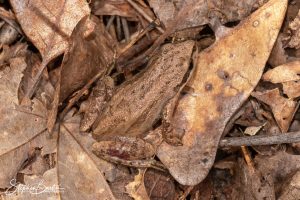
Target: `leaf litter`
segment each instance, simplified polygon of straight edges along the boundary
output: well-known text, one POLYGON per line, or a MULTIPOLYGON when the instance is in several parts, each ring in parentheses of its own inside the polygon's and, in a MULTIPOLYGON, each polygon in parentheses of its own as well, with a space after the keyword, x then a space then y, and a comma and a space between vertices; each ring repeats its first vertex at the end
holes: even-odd
POLYGON ((0 194, 3 199, 211 199, 299 199, 299 169, 300 115, 298 110, 300 91, 299 68, 299 21, 300 5, 297 1, 275 0, 264 1, 248 0, 243 2, 214 0, 210 1, 103 0, 85 1, 81 0, 29 1, 9 0, 0 3, 0 92, 0 130, 0 194))

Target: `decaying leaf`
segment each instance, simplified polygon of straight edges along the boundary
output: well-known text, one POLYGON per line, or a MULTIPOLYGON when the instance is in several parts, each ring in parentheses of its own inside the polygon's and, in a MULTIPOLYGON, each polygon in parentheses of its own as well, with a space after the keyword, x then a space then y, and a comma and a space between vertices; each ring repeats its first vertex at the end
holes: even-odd
POLYGON ((274 183, 273 176, 269 173, 263 173, 262 174, 260 170, 252 170, 246 164, 244 160, 239 160, 239 167, 237 176, 239 177, 237 180, 237 184, 239 184, 241 188, 240 189, 240 195, 239 199, 255 200, 258 199, 275 199, 274 183))
POLYGON ((255 135, 261 130, 264 125, 260 126, 251 126, 246 128, 244 132, 244 134, 253 136, 254 135, 255 135))
POLYGON ((294 81, 300 80, 300 75, 299 77, 300 71, 300 61, 295 61, 293 62, 285 63, 285 64, 278 66, 266 72, 263 76, 263 80, 268 81, 274 83, 281 83, 285 82, 294 81))
POLYGON ((289 44, 288 42, 289 47, 299 49, 300 47, 300 11, 299 11, 297 16, 296 17, 289 25, 289 26, 291 33, 290 39, 289 44))
POLYGON ((160 199, 169 200, 178 199, 178 194, 175 187, 174 180, 170 175, 156 170, 149 169, 145 172, 144 177, 144 185, 146 189, 148 195, 150 199, 160 199))
POLYGON ((292 178, 289 182, 288 185, 287 185, 282 189, 283 191, 281 195, 278 199, 279 200, 297 200, 300 196, 300 171, 297 171, 295 175, 294 174, 292 178))
POLYGON ((173 176, 178 182, 184 185, 196 185, 205 178, 213 164, 219 141, 226 124, 230 118, 248 97, 258 82, 263 72, 264 67, 266 63, 278 34, 284 17, 287 5, 287 1, 277 0, 271 0, 254 13, 247 19, 210 47, 198 54, 195 72, 187 86, 193 88, 193 92, 187 94, 180 100, 175 114, 180 121, 174 123, 185 133, 182 140, 183 145, 177 147, 164 143, 159 147, 157 155, 173 176))
POLYGON ((12 58, 23 56, 25 56, 27 49, 27 45, 20 43, 18 43, 14 45, 9 47, 7 46, 3 46, 3 49, 0 55, 0 64, 1 66, 10 62, 8 61, 12 58))
POLYGON ((95 137, 100 138, 118 135, 134 136, 143 134, 147 131, 151 129, 153 124, 160 114, 163 107, 167 104, 169 100, 177 94, 188 70, 191 56, 194 45, 194 41, 185 41, 185 42, 174 44, 167 44, 162 47, 157 55, 152 58, 146 69, 142 72, 126 82, 118 88, 104 109, 103 113, 99 113, 99 115, 93 126, 93 133, 95 137))
POLYGON ((144 184, 144 180, 145 170, 140 170, 139 168, 139 173, 134 177, 134 181, 130 182, 127 186, 126 184, 126 190, 129 195, 135 200, 150 200, 149 196, 148 195, 144 184))
MULTIPOLYGON (((88 152, 81 146, 80 142, 73 133, 69 130, 68 126, 75 126, 71 119, 70 123, 66 122, 61 127, 59 136, 57 157, 58 161, 57 169, 58 183, 61 187, 65 188, 64 192, 60 193, 60 197, 64 199, 80 199, 84 200, 105 199, 113 200, 115 199, 107 183, 104 178, 102 173, 91 156, 93 154, 88 152)), ((79 120, 76 120, 76 126, 79 131, 79 120)))
POLYGON ((33 106, 29 107, 25 107, 19 106, 18 96, 18 88, 23 75, 22 73, 26 66, 25 57, 18 57, 11 60, 10 65, 5 67, 0 71, 1 75, 0 82, 0 117, 1 121, 0 126, 1 131, 0 138, 1 147, 0 148, 0 188, 4 188, 10 186, 9 183, 16 175, 23 163, 28 158, 29 152, 33 146, 40 147, 45 146, 45 136, 42 134, 45 130, 46 124, 46 119, 45 115, 47 111, 43 104, 39 100, 35 99, 31 102, 33 106))
POLYGON ((286 82, 282 83, 283 87, 283 92, 290 98, 296 98, 300 96, 300 81, 288 81, 290 82, 286 82))
POLYGON ((40 52, 42 56, 45 60, 50 60, 56 56, 64 52, 68 46, 68 40, 74 28, 81 18, 90 13, 90 10, 86 1, 82 0, 68 0, 64 1, 60 0, 47 1, 39 0, 26 1, 20 0, 12 0, 10 1, 16 15, 17 19, 25 33, 37 48, 40 52))
POLYGON ((126 0, 108 0, 104 1, 96 1, 93 6, 93 10, 92 10, 95 15, 116 15, 124 17, 128 17, 132 19, 137 20, 137 15, 135 11, 126 0))
POLYGON ((288 56, 285 51, 283 44, 283 35, 281 34, 280 33, 273 48, 268 61, 269 64, 274 67, 281 65, 287 62, 288 58, 288 56))
POLYGON ((285 98, 281 96, 278 88, 271 90, 267 90, 263 92, 253 92, 252 95, 253 96, 259 100, 270 106, 272 110, 272 112, 277 123, 283 133, 287 132, 296 110, 298 106, 297 107, 297 102, 290 99, 285 98))
POLYGON ((185 23, 181 24, 177 29, 181 29, 193 27, 202 25, 206 24, 210 21, 211 17, 217 17, 221 19, 223 23, 240 20, 249 15, 252 10, 257 2, 256 0, 248 0, 240 2, 236 1, 227 0, 223 1, 215 0, 208 1, 202 0, 199 1, 191 0, 186 1, 182 0, 170 0, 172 1, 164 0, 149 0, 150 5, 163 24, 166 26, 174 19, 180 10, 189 4, 193 4, 193 7, 191 8, 189 16, 185 19, 185 23))
MULTIPOLYGON (((90 150, 87 144, 91 144, 91 142, 87 142, 88 138, 86 137, 83 139, 79 132, 79 128, 80 116, 76 116, 72 117, 72 113, 69 113, 62 124, 61 124, 59 133, 52 135, 53 139, 50 141, 56 145, 56 148, 50 153, 55 155, 54 159, 55 166, 47 171, 42 175, 35 174, 29 175, 25 175, 24 179, 24 183, 26 187, 33 185, 42 184, 33 192, 28 192, 16 191, 13 196, 17 199, 42 199, 46 198, 59 199, 76 199, 85 200, 104 199, 113 200, 115 199, 105 179, 104 178, 101 170, 106 168, 109 164, 105 164, 105 161, 100 161, 90 150), (43 192, 43 190, 52 188, 51 192, 43 192)), ((11 195, 5 194, 3 199, 10 199, 11 195)), ((46 136, 46 134, 41 134, 41 136, 46 136)), ((45 138, 49 140, 49 135, 45 138)), ((36 143, 35 146, 41 143, 36 143)))
POLYGON ((78 23, 73 32, 70 38, 71 42, 68 52, 65 54, 63 64, 62 62, 61 77, 61 81, 60 102, 64 100, 71 94, 75 91, 82 87, 96 74, 101 72, 101 71, 105 72, 113 61, 115 53, 117 49, 117 45, 110 36, 105 29, 104 24, 95 17, 91 17, 86 16, 78 23))

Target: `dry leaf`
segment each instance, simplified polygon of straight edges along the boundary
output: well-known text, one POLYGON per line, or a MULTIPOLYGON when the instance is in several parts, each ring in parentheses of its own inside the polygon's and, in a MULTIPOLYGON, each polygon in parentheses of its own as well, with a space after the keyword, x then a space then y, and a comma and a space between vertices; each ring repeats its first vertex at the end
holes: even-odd
POLYGON ((279 200, 297 200, 300 196, 300 171, 297 171, 296 173, 289 182, 289 184, 283 188, 282 187, 283 192, 282 193, 278 199, 279 200))
MULTIPOLYGON (((57 172, 58 179, 58 183, 61 187, 65 188, 63 193, 60 193, 61 198, 70 199, 76 199, 89 200, 100 199, 98 200, 107 199, 113 200, 115 199, 107 183, 104 178, 102 173, 96 163, 93 159, 96 159, 92 156, 92 153, 85 150, 76 136, 69 128, 70 126, 74 126, 74 122, 70 121, 71 122, 65 121, 61 127, 59 136, 57 157, 58 161, 57 172)), ((79 121, 78 119, 75 125, 78 132, 79 129, 79 121)))
POLYGON ((148 195, 151 200, 154 199, 158 199, 169 200, 178 199, 178 193, 177 193, 174 181, 170 175, 156 170, 149 169, 145 172, 144 179, 144 185, 146 189, 148 195))
POLYGON ((92 10, 95 15, 116 15, 124 17, 128 17, 131 19, 137 20, 137 14, 135 10, 130 6, 126 0, 108 0, 104 1, 99 1, 95 2, 93 6, 93 10, 92 10))
POLYGON ((26 66, 25 57, 18 57, 11 60, 10 66, 7 66, 1 70, 0 87, 0 115, 1 121, 0 126, 1 132, 0 141, 1 145, 0 150, 0 168, 1 172, 0 177, 0 188, 8 187, 10 180, 14 178, 21 167, 23 162, 28 158, 29 151, 35 146, 37 147, 41 147, 45 145, 45 137, 41 136, 46 127, 46 122, 45 115, 47 111, 43 104, 39 100, 35 99, 32 102, 32 106, 28 108, 19 106, 18 96, 18 88, 23 75, 22 73, 26 66))
POLYGON ((300 96, 300 82, 299 80, 297 81, 291 81, 282 83, 283 87, 283 92, 290 98, 296 98, 300 96))
POLYGON ((149 0, 149 4, 153 9, 155 13, 159 18, 162 23, 167 27, 171 21, 175 18, 179 11, 180 10, 189 4, 194 4, 190 11, 189 16, 185 19, 185 22, 177 27, 178 30, 202 25, 209 23, 210 19, 216 17, 221 18, 222 22, 225 23, 231 21, 236 21, 240 20, 249 15, 253 8, 257 0, 236 1, 226 0, 225 1, 213 0, 208 1, 202 0, 199 1, 191 0, 186 1, 182 0, 170 0, 172 1, 164 0, 149 0))
POLYGON ((5 45, 4 44, 2 51, 0 55, 0 64, 1 66, 5 64, 9 63, 9 59, 22 56, 25 56, 27 52, 27 45, 26 45, 22 43, 18 43, 14 45, 9 47, 5 45))
POLYGON ((140 170, 139 168, 139 173, 134 177, 134 181, 130 182, 129 184, 125 186, 126 188, 126 192, 135 200, 150 200, 150 199, 147 193, 144 183, 144 175, 146 171, 147 170, 140 170))
POLYGON ((288 42, 289 47, 299 49, 300 47, 300 9, 298 13, 298 14, 294 20, 289 24, 289 26, 291 33, 290 39, 289 44, 288 42))
POLYGON ((278 66, 272 69, 267 71, 263 76, 263 80, 268 81, 274 83, 281 83, 291 81, 295 81, 300 80, 300 75, 299 77, 300 71, 300 61, 296 61, 292 62, 286 63, 285 64, 278 66))
POLYGON ((274 67, 281 65, 287 62, 288 58, 288 56, 285 51, 283 44, 283 34, 279 34, 279 35, 273 48, 268 61, 269 64, 274 67))
MULTIPOLYGON (((92 138, 91 134, 84 133, 82 132, 78 129, 81 119, 79 115, 77 115, 73 117, 70 117, 66 120, 64 124, 77 140, 78 141, 80 141, 81 146, 89 155, 93 160, 104 175, 107 180, 112 181, 114 180, 117 175, 118 177, 118 172, 114 165, 104 160, 100 159, 95 155, 92 152, 92 145, 97 141, 92 138)), ((69 116, 72 112, 70 111, 69 116)))
POLYGON ((240 186, 240 195, 239 199, 244 199, 251 200, 262 199, 275 200, 275 196, 274 185, 273 176, 268 173, 261 173, 261 171, 257 170, 251 170, 244 160, 239 160, 239 168, 238 168, 236 184, 240 186))
POLYGON ((244 134, 252 136, 257 134, 262 128, 266 123, 264 125, 260 126, 251 126, 246 128, 244 132, 244 134))
POLYGON ((267 90, 263 92, 254 92, 253 91, 252 96, 263 102, 271 107, 272 111, 273 114, 278 125, 283 133, 287 132, 289 128, 291 122, 298 106, 296 102, 290 99, 285 98, 280 95, 279 90, 278 88, 271 90, 267 90))
POLYGON ((187 185, 196 185, 205 178, 214 162, 219 140, 225 127, 227 122, 248 97, 258 82, 262 74, 266 63, 278 34, 284 17, 287 5, 287 1, 277 0, 271 0, 254 13, 247 19, 222 38, 209 48, 201 52, 198 56, 194 75, 186 85, 194 89, 194 91, 184 96, 180 101, 175 114, 181 122, 173 122, 185 133, 182 140, 183 146, 172 146, 166 143, 162 143, 158 150, 158 156, 163 163, 169 170, 172 175, 180 184, 187 185))
MULTIPOLYGON (((79 127, 80 117, 78 116, 72 117, 72 113, 69 113, 63 123, 60 125, 59 138, 57 138, 58 134, 51 136, 55 139, 50 141, 56 143, 56 148, 54 152, 56 165, 53 169, 48 170, 41 176, 34 175, 30 176, 26 175, 24 180, 25 186, 29 187, 33 185, 42 184, 36 191, 38 195, 31 192, 16 191, 15 195, 17 199, 46 199, 44 198, 63 199, 93 200, 95 199, 100 200, 104 199, 111 200, 115 199, 109 187, 100 170, 103 165, 99 165, 98 158, 90 151, 88 146, 84 146, 90 142, 81 142, 82 137, 79 132, 79 127), (52 192, 43 192, 44 189, 48 189, 52 187, 52 192)), ((4 195, 4 199, 9 199, 11 195, 4 195)))
POLYGON ((16 15, 17 19, 25 33, 37 48, 40 52, 44 60, 50 60, 57 56, 65 51, 68 46, 68 39, 79 20, 90 13, 90 10, 86 1, 84 0, 54 0, 50 1, 36 0, 27 1, 21 0, 10 0, 12 6, 16 15))
POLYGON ((116 53, 117 46, 115 42, 110 36, 105 29, 104 24, 95 17, 91 17, 86 16, 80 21, 74 30, 70 38, 71 44, 68 51, 65 55, 62 65, 61 77, 61 81, 60 102, 64 100, 71 94, 82 87, 94 76, 102 71, 104 72, 109 66, 113 61, 114 57, 114 53, 116 53))

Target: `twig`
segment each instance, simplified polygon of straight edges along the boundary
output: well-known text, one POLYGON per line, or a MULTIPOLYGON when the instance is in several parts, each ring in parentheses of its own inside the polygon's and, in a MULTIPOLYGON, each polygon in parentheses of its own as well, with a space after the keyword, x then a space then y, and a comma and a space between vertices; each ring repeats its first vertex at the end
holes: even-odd
POLYGON ((117 26, 116 27, 117 37, 120 42, 122 38, 121 25, 121 21, 119 16, 116 17, 116 22, 117 26))
MULTIPOLYGON (((144 12, 144 10, 139 7, 136 3, 131 0, 127 0, 128 3, 142 15, 147 21, 151 23, 153 21, 155 20, 151 18, 148 14, 144 12)), ((164 33, 164 30, 160 27, 156 27, 156 29, 162 33, 164 33)))
POLYGON ((122 49, 121 49, 119 54, 121 55, 134 45, 134 44, 146 34, 154 28, 156 24, 157 23, 153 22, 151 23, 144 29, 140 30, 136 36, 132 38, 132 40, 122 49))
POLYGON ((127 21, 123 16, 121 19, 123 31, 124 31, 125 41, 128 42, 130 41, 130 35, 127 21))
POLYGON ((222 139, 219 144, 219 147, 229 147, 246 146, 265 145, 281 144, 286 143, 291 143, 300 142, 300 131, 296 132, 293 132, 285 133, 278 135, 272 135, 252 136, 238 137, 228 138, 222 139))
POLYGON ((254 164, 248 149, 246 146, 241 146, 241 147, 245 160, 250 171, 253 173, 255 172, 255 169, 254 164))
POLYGON ((187 197, 195 187, 196 186, 188 186, 184 191, 184 192, 179 198, 179 200, 186 200, 187 198, 187 197))
POLYGON ((110 17, 106 26, 105 29, 108 31, 111 25, 112 25, 115 18, 114 14, 113 16, 110 17))

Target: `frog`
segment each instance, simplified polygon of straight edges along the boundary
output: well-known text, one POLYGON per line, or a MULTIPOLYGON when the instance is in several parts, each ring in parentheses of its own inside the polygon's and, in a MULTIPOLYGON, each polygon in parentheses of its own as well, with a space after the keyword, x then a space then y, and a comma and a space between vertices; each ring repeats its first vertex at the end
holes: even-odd
MULTIPOLYGON (((195 41, 188 40, 183 42, 164 44, 158 51, 156 55, 151 58, 146 68, 141 72, 117 88, 114 93, 98 115, 92 126, 92 135, 98 141, 93 146, 93 150, 95 154, 104 159, 117 163, 128 165, 133 164, 132 160, 136 161, 141 160, 145 161, 144 167, 150 167, 164 169, 164 167, 153 160, 153 158, 156 152, 156 148, 163 139, 163 133, 170 129, 170 124, 168 119, 172 114, 172 110, 176 104, 182 90, 191 73, 191 69, 190 65, 195 46, 195 41), (136 147, 136 145, 141 144, 141 139, 145 142, 144 146, 150 149, 146 157, 144 154, 139 157, 130 158, 125 156, 123 151, 126 145, 126 140, 129 144, 126 147, 136 147), (160 126, 153 130, 153 125, 163 118, 160 126), (123 162, 120 160, 131 160, 131 162, 123 162), (116 147, 114 151, 111 150, 114 145, 116 147), (147 162, 145 160, 152 160, 147 162)), ((140 161, 139 166, 143 165, 140 161)))

